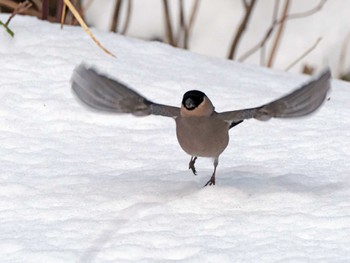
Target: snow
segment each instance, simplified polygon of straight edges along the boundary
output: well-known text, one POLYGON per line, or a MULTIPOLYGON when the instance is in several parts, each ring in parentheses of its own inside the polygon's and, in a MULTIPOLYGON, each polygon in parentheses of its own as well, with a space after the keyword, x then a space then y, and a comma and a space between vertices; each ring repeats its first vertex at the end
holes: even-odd
MULTIPOLYGON (((216 187, 201 188, 212 174, 212 162, 208 159, 197 159, 198 176, 194 176, 188 169, 189 158, 178 145, 175 134, 175 125, 172 119, 153 116, 142 118, 99 114, 87 110, 76 101, 70 90, 70 79, 73 69, 83 61, 121 80, 154 101, 179 106, 183 93, 190 89, 200 89, 210 97, 218 111, 257 106, 279 97, 307 81, 308 77, 202 56, 154 42, 145 42, 93 30, 98 39, 116 55, 117 59, 108 56, 98 49, 79 27, 67 27, 60 31, 59 26, 27 17, 17 16, 10 24, 16 38, 11 38, 4 32, 0 31, 0 48, 2 63, 0 74, 0 144, 0 262, 346 262, 350 261, 350 168, 349 161, 350 133, 349 84, 334 79, 329 101, 313 116, 296 120, 246 121, 232 130, 230 144, 219 160, 216 187)), ((6 20, 5 15, 0 15, 2 21, 6 20)))

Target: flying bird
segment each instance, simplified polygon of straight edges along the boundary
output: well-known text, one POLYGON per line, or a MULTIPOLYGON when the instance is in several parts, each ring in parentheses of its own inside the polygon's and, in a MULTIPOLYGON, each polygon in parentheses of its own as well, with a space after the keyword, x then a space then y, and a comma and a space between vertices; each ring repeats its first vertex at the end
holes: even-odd
POLYGON ((272 118, 293 118, 307 115, 318 109, 325 100, 330 89, 330 82, 331 74, 329 68, 316 77, 290 93, 276 100, 258 107, 217 113, 212 103, 204 92, 197 90, 190 90, 184 94, 180 107, 169 106, 151 101, 121 82, 98 72, 94 69, 81 64, 74 71, 72 78, 72 89, 77 98, 86 105, 98 111, 116 113, 128 113, 138 116, 156 115, 173 118, 176 124, 176 136, 181 147, 190 157, 189 167, 196 176, 195 162, 198 157, 208 157, 213 159, 214 170, 209 180, 205 185, 215 185, 216 170, 220 156, 229 143, 229 130, 243 121, 252 118, 262 121, 266 121, 272 118))

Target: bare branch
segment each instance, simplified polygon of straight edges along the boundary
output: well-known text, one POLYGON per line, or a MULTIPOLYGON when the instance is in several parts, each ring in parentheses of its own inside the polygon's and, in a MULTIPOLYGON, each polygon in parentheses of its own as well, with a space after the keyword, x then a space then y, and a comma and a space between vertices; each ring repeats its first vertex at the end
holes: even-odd
POLYGON ((318 5, 317 5, 313 8, 307 11, 295 14, 291 14, 287 16, 287 19, 290 20, 299 18, 303 18, 309 16, 310 16, 323 8, 324 4, 328 1, 326 0, 321 0, 318 5))
POLYGON ((43 0, 42 3, 42 14, 41 19, 43 20, 47 20, 49 15, 49 0, 43 0))
POLYGON ((26 1, 19 3, 16 8, 15 8, 10 16, 6 22, 4 23, 5 27, 9 27, 8 26, 13 17, 18 14, 22 13, 28 9, 32 6, 32 3, 27 0, 26 1))
POLYGON ((194 2, 191 10, 189 22, 187 28, 188 34, 189 36, 192 31, 194 24, 195 19, 198 12, 199 6, 199 0, 194 0, 194 2))
POLYGON ((58 0, 57 6, 56 17, 56 21, 59 22, 60 22, 62 18, 62 14, 64 5, 63 0, 58 0))
POLYGON ((183 0, 179 0, 179 27, 177 41, 177 46, 179 46, 179 44, 182 37, 183 42, 182 46, 185 50, 186 49, 188 48, 188 29, 185 20, 185 10, 183 0))
POLYGON ((249 4, 248 4, 247 0, 242 0, 243 4, 246 10, 247 9, 249 8, 249 4))
POLYGON ((117 30, 119 22, 119 17, 121 8, 122 0, 116 0, 115 8, 114 11, 112 19, 112 23, 110 29, 110 31, 115 32, 117 32, 117 30))
POLYGON ((253 8, 256 2, 256 0, 251 0, 250 4, 249 5, 246 9, 245 15, 244 16, 238 28, 232 43, 230 50, 229 49, 228 59, 234 59, 235 57, 235 55, 239 42, 241 39, 245 31, 250 18, 252 13, 253 8))
POLYGON ((273 62, 277 51, 278 46, 281 40, 281 38, 285 25, 286 20, 288 13, 290 2, 290 0, 286 0, 285 3, 283 10, 282 17, 280 21, 279 27, 273 44, 270 55, 267 65, 267 67, 272 67, 273 62))
POLYGON ((168 0, 163 0, 163 4, 165 20, 166 38, 166 40, 170 45, 175 46, 176 46, 176 44, 174 40, 173 30, 171 22, 170 13, 169 9, 168 0))
POLYGON ((128 0, 127 3, 127 7, 126 16, 123 28, 121 31, 121 34, 125 35, 129 26, 130 22, 131 15, 132 11, 132 0, 128 0))
POLYGON ((288 71, 289 70, 304 58, 317 47, 317 46, 322 39, 321 37, 319 38, 318 38, 314 44, 308 49, 299 57, 287 67, 286 66, 285 71, 288 71))
POLYGON ((40 12, 42 7, 41 2, 43 1, 39 0, 32 0, 30 1, 34 4, 35 8, 39 10, 40 12))
MULTIPOLYGON (((264 46, 270 37, 274 30, 276 26, 280 24, 283 21, 276 19, 275 19, 270 26, 261 41, 259 42, 254 46, 242 55, 238 60, 238 61, 242 62, 253 54, 260 48, 264 46)), ((319 4, 316 7, 304 12, 297 14, 286 15, 286 19, 288 20, 290 19, 301 18, 312 15, 313 14, 319 10, 322 9, 323 6, 327 0, 321 0, 319 4)))

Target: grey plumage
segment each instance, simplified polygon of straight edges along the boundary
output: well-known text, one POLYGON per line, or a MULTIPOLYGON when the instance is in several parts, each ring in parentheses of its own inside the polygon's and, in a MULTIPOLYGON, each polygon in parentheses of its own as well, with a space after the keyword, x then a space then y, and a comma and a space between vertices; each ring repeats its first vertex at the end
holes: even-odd
POLYGON ((137 116, 157 115, 174 118, 176 122, 176 130, 178 141, 183 150, 191 156, 189 167, 196 175, 194 164, 197 157, 210 157, 214 159, 214 172, 207 184, 215 184, 215 175, 219 157, 228 145, 229 137, 228 130, 246 119, 253 118, 264 121, 274 118, 291 118, 305 116, 317 110, 325 100, 330 89, 330 71, 326 70, 320 75, 289 94, 259 107, 218 113, 214 111, 214 107, 209 99, 203 92, 195 90, 186 92, 183 97, 181 108, 155 103, 147 99, 126 85, 101 74, 91 68, 81 65, 75 69, 72 79, 72 89, 78 99, 91 108, 100 111, 116 113, 130 113, 137 116))
POLYGON ((90 107, 96 110, 115 113, 130 113, 137 116, 146 116, 151 114, 172 117, 177 117, 179 114, 179 108, 155 103, 148 100, 135 91, 124 84, 102 75, 96 72, 94 69, 85 67, 84 65, 81 65, 75 69, 72 79, 72 88, 74 92, 80 100, 90 107))
POLYGON ((240 120, 253 118, 264 121, 268 120, 273 117, 276 118, 286 118, 301 117, 309 114, 318 109, 325 99, 330 88, 330 80, 331 74, 329 70, 327 69, 316 78, 303 85, 298 89, 289 94, 267 104, 255 108, 224 112, 220 113, 219 117, 227 121, 240 121, 240 120))

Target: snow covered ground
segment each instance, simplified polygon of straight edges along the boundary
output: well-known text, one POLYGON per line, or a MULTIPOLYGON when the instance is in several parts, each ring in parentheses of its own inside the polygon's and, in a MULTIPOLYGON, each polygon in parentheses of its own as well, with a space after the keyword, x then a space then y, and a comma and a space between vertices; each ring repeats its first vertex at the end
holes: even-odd
MULTIPOLYGON (((350 107, 350 84, 333 80, 330 98, 321 110, 311 117, 298 120, 247 121, 231 130, 231 143, 221 158, 217 173, 217 186, 202 188, 212 173, 212 160, 198 159, 197 164, 199 175, 195 176, 187 169, 189 158, 177 144, 174 120, 155 116, 143 118, 99 114, 87 110, 75 100, 70 90, 70 77, 75 66, 84 61, 125 82, 152 100, 178 106, 183 93, 190 89, 202 89, 212 100, 218 111, 255 106, 276 98, 300 85, 308 77, 260 68, 194 54, 160 44, 125 38, 109 33, 94 32, 104 45, 117 55, 117 59, 108 56, 98 49, 79 27, 66 27, 60 31, 59 25, 19 16, 10 23, 15 35, 14 40, 0 30, 1 69, 0 74, 0 262, 244 262, 350 262, 350 107)), ((1 20, 6 20, 5 15, 0 15, 1 20)))

